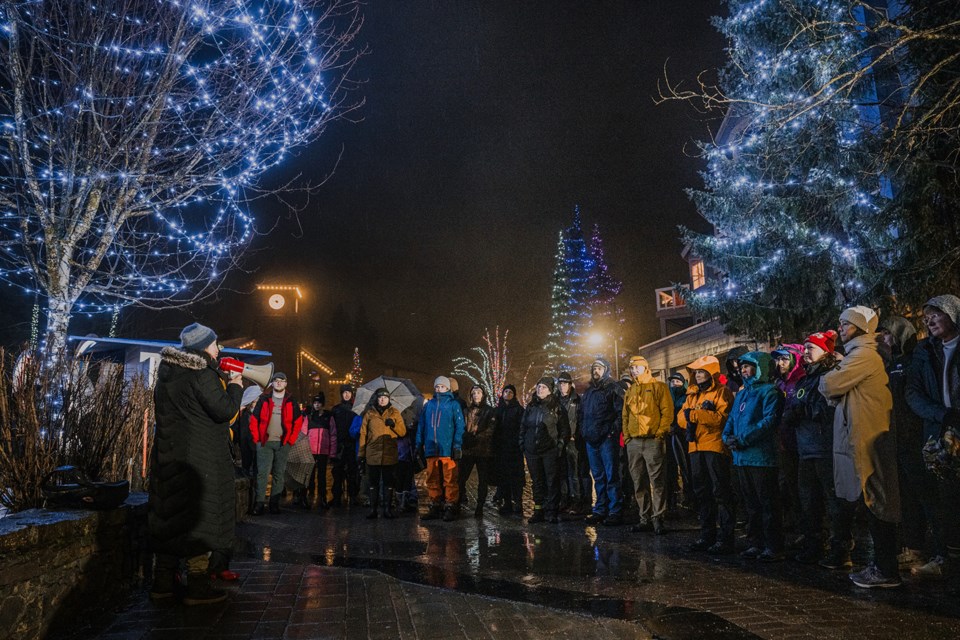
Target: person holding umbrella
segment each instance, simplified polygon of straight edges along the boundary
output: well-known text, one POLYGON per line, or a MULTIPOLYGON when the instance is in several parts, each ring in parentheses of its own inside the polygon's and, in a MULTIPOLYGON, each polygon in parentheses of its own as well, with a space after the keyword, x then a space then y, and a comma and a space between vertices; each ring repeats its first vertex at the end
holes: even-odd
POLYGON ((394 515, 392 508, 395 489, 394 470, 398 460, 398 439, 406 435, 406 428, 400 411, 391 405, 390 393, 385 387, 376 390, 374 402, 365 411, 359 437, 359 445, 358 460, 361 467, 365 466, 370 479, 371 501, 371 511, 366 518, 377 519, 382 485, 384 497, 383 517, 393 519, 394 515))

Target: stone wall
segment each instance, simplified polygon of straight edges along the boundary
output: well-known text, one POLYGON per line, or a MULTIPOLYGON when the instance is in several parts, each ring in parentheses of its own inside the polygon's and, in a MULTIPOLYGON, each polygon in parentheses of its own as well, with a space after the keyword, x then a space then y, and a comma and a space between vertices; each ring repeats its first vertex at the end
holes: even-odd
POLYGON ((146 545, 146 494, 135 493, 118 509, 98 512, 81 510, 56 512, 38 509, 21 512, 0 519, 0 638, 44 638, 61 633, 97 612, 109 608, 139 583, 148 560, 146 545))
MULTIPOLYGON (((132 493, 122 507, 109 511, 52 511, 33 509, 0 518, 0 640, 53 637, 90 619, 92 615, 109 609, 117 604, 149 574, 152 560, 147 543, 147 493, 132 493)), ((245 517, 250 505, 250 482, 245 478, 236 479, 236 512, 238 522, 245 517)))

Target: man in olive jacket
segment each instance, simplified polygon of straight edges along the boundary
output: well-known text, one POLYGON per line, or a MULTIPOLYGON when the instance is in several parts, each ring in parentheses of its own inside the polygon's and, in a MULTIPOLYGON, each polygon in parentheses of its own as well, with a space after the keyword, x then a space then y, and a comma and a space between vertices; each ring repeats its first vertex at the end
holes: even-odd
POLYGON ((662 473, 666 453, 665 440, 674 418, 674 404, 669 388, 666 384, 652 377, 647 360, 638 354, 630 359, 630 373, 634 381, 625 394, 622 411, 622 431, 629 462, 629 469, 635 489, 635 496, 640 512, 640 523, 631 528, 632 532, 652 531, 659 536, 663 532, 663 518, 666 510, 665 489, 665 479, 662 473))
POLYGON ((235 523, 234 467, 230 452, 229 425, 238 414, 243 393, 239 374, 232 374, 228 381, 216 366, 219 349, 216 335, 210 328, 195 323, 182 330, 180 348, 164 347, 154 393, 156 428, 151 458, 148 525, 151 543, 157 555, 154 583, 150 593, 152 599, 172 598, 180 559, 186 558, 187 584, 183 604, 194 605, 218 602, 227 598, 225 593, 211 587, 208 566, 210 551, 232 548, 235 523))

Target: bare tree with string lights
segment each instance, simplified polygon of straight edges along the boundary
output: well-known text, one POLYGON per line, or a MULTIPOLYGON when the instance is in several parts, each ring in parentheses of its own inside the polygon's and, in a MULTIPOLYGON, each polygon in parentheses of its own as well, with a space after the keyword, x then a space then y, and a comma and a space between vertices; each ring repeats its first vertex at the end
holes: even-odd
POLYGON ((109 311, 129 302, 152 307, 186 304, 213 293, 257 230, 249 204, 269 191, 260 182, 264 173, 319 137, 329 123, 348 114, 363 102, 352 94, 351 70, 364 51, 354 43, 363 20, 355 0, 264 0, 255 4, 233 0, 105 0, 95 3, 49 0, 42 2, 0 1, 0 280, 41 296, 46 302, 48 348, 56 354, 64 347, 70 315, 79 311, 109 311))
POLYGON ((510 360, 507 342, 509 330, 505 331, 501 341, 498 325, 492 338, 487 328, 483 337, 483 346, 475 347, 471 350, 478 354, 478 360, 462 356, 453 359, 454 368, 453 375, 465 376, 473 383, 482 387, 490 400, 491 404, 495 404, 502 394, 510 368, 510 360))

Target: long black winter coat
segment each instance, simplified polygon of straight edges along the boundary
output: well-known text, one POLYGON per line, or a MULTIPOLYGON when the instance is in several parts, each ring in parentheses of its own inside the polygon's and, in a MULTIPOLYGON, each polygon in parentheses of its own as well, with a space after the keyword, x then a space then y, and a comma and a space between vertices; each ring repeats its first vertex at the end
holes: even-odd
POLYGON ((333 408, 331 412, 336 426, 337 434, 337 445, 338 449, 336 457, 341 460, 352 459, 356 457, 356 440, 350 436, 350 427, 356 415, 353 411, 353 402, 342 401, 333 408))
POLYGON ((167 347, 163 349, 154 394, 156 421, 155 438, 151 457, 148 527, 154 552, 188 557, 232 546, 235 523, 235 494, 234 469, 229 446, 229 424, 239 412, 243 389, 237 384, 225 385, 214 360, 206 355, 167 347))
POLYGON ((494 475, 494 484, 511 481, 524 480, 524 463, 523 454, 519 444, 521 421, 524 409, 517 400, 513 399, 509 402, 501 400, 496 408, 494 418, 495 423, 493 437, 494 475))

